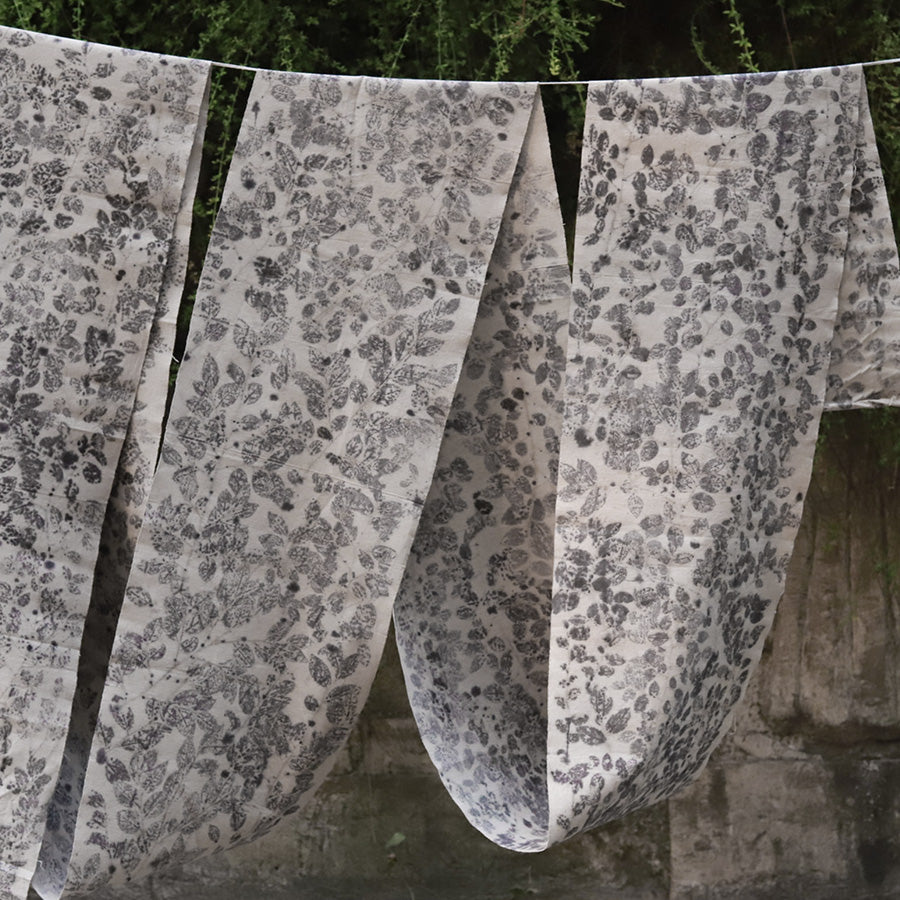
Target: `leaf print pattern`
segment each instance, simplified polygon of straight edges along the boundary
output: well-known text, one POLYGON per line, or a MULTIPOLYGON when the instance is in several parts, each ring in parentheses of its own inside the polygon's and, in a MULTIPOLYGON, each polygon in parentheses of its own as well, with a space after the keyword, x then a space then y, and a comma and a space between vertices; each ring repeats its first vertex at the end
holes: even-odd
MULTIPOLYGON (((355 721, 378 663, 392 605, 432 472, 536 91, 534 86, 458 84, 260 73, 252 91, 204 269, 185 357, 128 587, 91 753, 65 895, 87 894, 102 883, 122 883, 158 866, 251 840, 294 811, 323 777, 355 721)), ((59 895, 59 882, 41 891, 45 897, 59 895)))
POLYGON ((25 898, 35 864, 66 738, 83 624, 90 596, 101 525, 146 358, 149 337, 159 310, 162 276, 184 233, 174 233, 208 73, 208 66, 1 28, 0 33, 0 377, 0 633, 5 685, 0 707, 0 898, 25 898))
POLYGON ((855 170, 851 192, 851 210, 847 250, 848 260, 840 286, 839 302, 825 397, 825 409, 862 408, 883 405, 896 405, 900 396, 900 378, 894 363, 900 354, 900 265, 866 92, 861 93, 860 123, 855 151, 855 170))
POLYGON ((531 123, 519 169, 511 189, 488 280, 444 438, 435 474, 395 609, 396 633, 412 707, 424 742, 449 791, 472 823, 491 839, 511 849, 530 850, 540 845, 547 831, 546 745, 553 560, 553 521, 563 413, 563 380, 571 289, 564 234, 543 115, 539 110, 531 123))
POLYGON ((599 84, 590 89, 577 239, 561 462, 565 482, 557 503, 553 635, 556 667, 552 667, 548 743, 551 842, 664 798, 694 778, 709 756, 757 661, 776 606, 802 507, 825 390, 841 282, 858 283, 863 254, 846 254, 856 151, 866 118, 860 67, 775 74, 599 84))
POLYGON ((166 265, 134 405, 115 474, 100 537, 98 559, 90 601, 84 623, 72 715, 56 786, 47 816, 47 825, 39 858, 39 867, 31 884, 37 889, 59 882, 64 876, 64 864, 74 831, 90 747, 117 622, 148 497, 161 436, 172 351, 174 347, 178 309, 187 263, 193 197, 196 190, 208 98, 203 96, 175 224, 173 244, 166 265))
POLYGON ((392 608, 410 697, 423 739, 448 789, 474 826, 504 847, 533 852, 674 793, 702 768, 760 655, 799 520, 821 409, 897 403, 899 269, 860 68, 595 84, 590 87, 573 279, 569 275, 545 123, 535 86, 437 83, 263 73, 255 81, 206 263, 157 474, 152 473, 205 106, 206 65, 0 29, 0 226, 3 230, 0 401, 0 610, 9 693, 0 707, 0 898, 24 898, 43 834, 33 885, 44 898, 74 897, 258 837, 296 809, 326 774, 368 695, 392 608), (108 676, 105 654, 125 594, 108 676))
MULTIPOLYGON (((897 290, 896 263, 860 68, 732 77, 605 83, 590 86, 571 299, 528 258, 496 257, 430 491, 396 608, 397 635, 413 708, 426 745, 451 794, 474 825, 502 847, 532 852, 673 794, 700 771, 756 663, 772 617, 799 519, 826 389, 834 404, 880 402, 882 386, 863 372, 889 349, 892 325, 883 314, 897 290)), ((525 217, 505 220, 500 249, 542 231, 525 217)), ((509 199, 517 214, 548 206, 529 192, 525 175, 509 199)), ((544 226, 562 242, 558 220, 544 226)))

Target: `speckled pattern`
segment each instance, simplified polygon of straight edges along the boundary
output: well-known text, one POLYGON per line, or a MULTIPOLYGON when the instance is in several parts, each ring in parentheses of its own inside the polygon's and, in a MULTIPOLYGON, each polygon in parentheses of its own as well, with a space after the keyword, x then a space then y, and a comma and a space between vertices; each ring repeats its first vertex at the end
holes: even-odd
POLYGON ((513 188, 433 480, 395 611, 396 633, 411 703, 424 742, 447 787, 473 824, 494 841, 521 850, 541 840, 547 826, 546 727, 556 497, 571 286, 545 123, 541 117, 531 124, 521 168, 513 188))
MULTIPOLYGON (((535 102, 536 86, 460 84, 260 73, 252 91, 206 262, 157 472, 125 599, 91 755, 69 869, 69 893, 88 893, 103 883, 124 883, 159 866, 251 840, 290 814, 323 778, 357 718, 380 658, 392 606, 432 472, 524 135, 535 102)), ((58 858, 55 879, 43 896, 59 893, 65 862, 58 858)))
MULTIPOLYGON (((187 247, 183 203, 187 171, 202 117, 208 65, 0 29, 0 515, 0 654, 3 670, 0 717, 0 897, 24 897, 36 859, 66 737, 84 618, 88 607, 101 528, 122 447, 144 382, 151 394, 165 390, 167 359, 147 350, 170 301, 180 294, 178 265, 187 247)), ((158 412, 130 442, 134 453, 153 455, 160 429, 158 412)))
MULTIPOLYGON (((762 75, 593 84, 589 90, 571 305, 533 253, 498 263, 488 304, 483 304, 395 616, 412 705, 426 744, 448 788, 469 819, 491 839, 511 849, 534 851, 669 796, 699 773, 756 663, 774 611, 799 520, 826 391, 834 406, 879 403, 891 392, 870 370, 890 360, 893 323, 881 320, 897 303, 897 261, 859 68, 762 75), (835 326, 841 351, 830 366, 835 326)), ((545 197, 525 195, 512 244, 538 232, 528 219, 542 214, 556 236, 543 244, 561 254, 560 226, 545 197)))
POLYGON ((0 225, 11 233, 3 256, 2 374, 0 606, 10 690, 2 715, 5 858, 0 861, 0 898, 23 898, 47 816, 36 887, 45 899, 82 895, 257 838, 296 810, 325 776, 367 697, 392 612, 414 716, 443 781, 472 824, 503 847, 532 852, 671 795, 701 770, 754 668, 783 586, 823 409, 897 402, 898 264, 860 68, 590 85, 573 270, 570 276, 546 128, 536 87, 259 73, 253 87, 206 262, 157 470, 148 497, 173 298, 184 271, 183 235, 208 69, 201 65, 3 30, 0 81, 0 225), (85 676, 63 762, 61 756, 101 526, 110 563, 94 587, 98 630, 124 590, 124 604, 93 738, 90 712, 100 686, 85 676), (97 134, 72 128, 80 116, 104 123, 97 134))

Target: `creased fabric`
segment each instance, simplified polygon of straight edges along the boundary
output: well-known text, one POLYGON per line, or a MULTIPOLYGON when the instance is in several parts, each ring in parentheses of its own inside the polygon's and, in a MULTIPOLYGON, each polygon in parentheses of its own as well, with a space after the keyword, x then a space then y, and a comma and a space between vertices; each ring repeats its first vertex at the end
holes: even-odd
POLYGON ((425 746, 454 799, 477 829, 504 846, 524 850, 547 832, 546 740, 555 518, 571 288, 564 235, 544 120, 534 119, 512 191, 432 483, 394 614, 397 640, 412 708, 425 746))
POLYGON ((24 898, 33 872, 69 722, 83 624, 90 597, 100 532, 114 476, 147 362, 148 340, 167 290, 161 290, 164 274, 185 236, 176 226, 208 76, 209 66, 1 28, 0 33, 0 430, 0 656, 3 671, 0 709, 0 897, 24 898))
MULTIPOLYGON (((859 67, 763 75, 600 83, 589 88, 571 303, 533 255, 511 260, 481 312, 395 613, 401 656, 419 729, 447 787, 471 822, 493 841, 514 850, 535 851, 670 795, 700 772, 755 666, 778 599, 800 516, 826 391, 837 406, 882 401, 897 373, 890 351, 896 326, 885 318, 897 302, 896 258, 859 67), (883 381, 870 375, 882 364, 895 367, 883 381), (532 278, 541 278, 541 304, 535 301, 532 278)), ((541 198, 524 194, 523 203, 538 216, 559 254, 560 225, 541 198)), ((523 246, 535 232, 520 217, 513 226, 523 246)))
MULTIPOLYGON (((521 145, 535 102, 536 86, 450 84, 268 73, 256 77, 206 262, 162 451, 128 585, 91 755, 69 869, 68 894, 86 893, 105 882, 122 883, 154 868, 252 839, 272 827, 321 781, 356 720, 380 657, 393 602, 431 476, 521 145)), ((44 898, 59 895, 62 879, 41 888, 44 898)))

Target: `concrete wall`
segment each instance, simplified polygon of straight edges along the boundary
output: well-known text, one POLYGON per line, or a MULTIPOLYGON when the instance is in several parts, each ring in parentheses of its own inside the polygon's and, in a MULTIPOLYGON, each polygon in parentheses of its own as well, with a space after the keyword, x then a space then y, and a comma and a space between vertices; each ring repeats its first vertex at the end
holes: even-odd
POLYGON ((115 893, 116 900, 307 900, 453 900, 510 900, 535 896, 571 900, 786 900, 870 900, 900 897, 900 488, 900 469, 888 458, 897 452, 877 443, 854 415, 831 416, 827 450, 819 454, 784 598, 759 672, 730 732, 699 781, 674 799, 542 854, 520 855, 496 848, 471 828, 448 798, 420 744, 408 708, 396 654, 389 648, 364 716, 338 767, 304 815, 262 842, 157 878, 133 891, 115 893))

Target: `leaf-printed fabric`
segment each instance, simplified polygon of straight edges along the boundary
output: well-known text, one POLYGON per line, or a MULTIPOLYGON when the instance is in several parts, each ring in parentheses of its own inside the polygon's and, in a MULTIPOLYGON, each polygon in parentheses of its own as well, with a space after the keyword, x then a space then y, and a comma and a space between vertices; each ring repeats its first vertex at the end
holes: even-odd
POLYGON ((85 617, 72 712, 61 764, 46 821, 46 829, 33 886, 52 883, 62 877, 62 861, 67 858, 76 818, 112 644, 156 464, 162 430, 172 354, 175 342, 178 306, 182 295, 187 264, 193 201, 197 186, 208 98, 203 96, 175 223, 174 239, 164 271, 133 410, 124 439, 100 535, 99 551, 89 606, 85 617))
POLYGON ((868 308, 862 267, 873 261, 865 254, 852 188, 867 116, 861 67, 753 75, 599 84, 590 89, 577 235, 555 554, 552 692, 549 714, 548 755, 551 842, 668 796, 694 777, 708 758, 756 665, 780 595, 810 476, 842 287, 852 283, 858 308, 868 308))
POLYGON ((450 793, 474 826, 502 846, 523 851, 545 845, 548 820, 546 766, 547 718, 555 516, 571 290, 565 240, 544 119, 534 118, 513 186, 432 483, 394 613, 396 635, 411 705, 424 743, 450 793))
POLYGON ((700 772, 759 658, 797 530, 822 410, 899 402, 900 272, 860 68, 590 85, 573 272, 570 276, 545 123, 535 85, 446 83, 259 73, 251 94, 206 262, 158 468, 153 473, 206 104, 208 65, 0 29, 0 630, 7 687, 0 703, 0 898, 77 896, 258 837, 297 809, 324 777, 366 701, 392 611, 413 712, 443 781, 472 824, 503 847, 532 852, 670 795, 700 772), (118 626, 108 673, 105 647, 118 626))
POLYGON ((860 99, 860 115, 856 146, 845 267, 839 290, 839 305, 832 345, 825 400, 825 410, 874 407, 900 404, 900 268, 897 247, 866 94, 864 89, 860 99))
MULTIPOLYGON (((159 866, 251 840, 292 812, 321 780, 357 718, 380 656, 393 602, 432 473, 536 91, 535 86, 461 84, 261 73, 254 83, 203 273, 191 329, 114 646, 68 868, 68 896, 88 893, 103 883, 123 883, 159 866)), ((61 876, 40 886, 43 897, 59 896, 61 876)), ((50 867, 62 874, 67 861, 61 855, 50 867)))
MULTIPOLYGON (((148 341, 168 292, 162 279, 185 239, 184 228, 176 228, 208 79, 208 65, 0 28, 0 569, 0 664, 3 674, 0 696, 0 898, 24 898, 35 866, 66 737, 81 642, 105 511, 144 370, 149 372, 148 341)), ((172 267, 171 290, 177 293, 177 270, 172 267)))
POLYGON ((876 365, 895 379, 896 258, 859 67, 759 75, 597 83, 589 87, 571 302, 545 266, 562 253, 558 216, 521 181, 523 209, 502 246, 524 249, 499 259, 476 328, 396 610, 397 631, 410 697, 426 745, 450 792, 472 823, 496 843, 532 852, 666 797, 699 773, 758 659, 778 599, 807 488, 819 420, 826 398, 836 406, 882 402, 891 396, 890 382, 867 374, 876 365))

